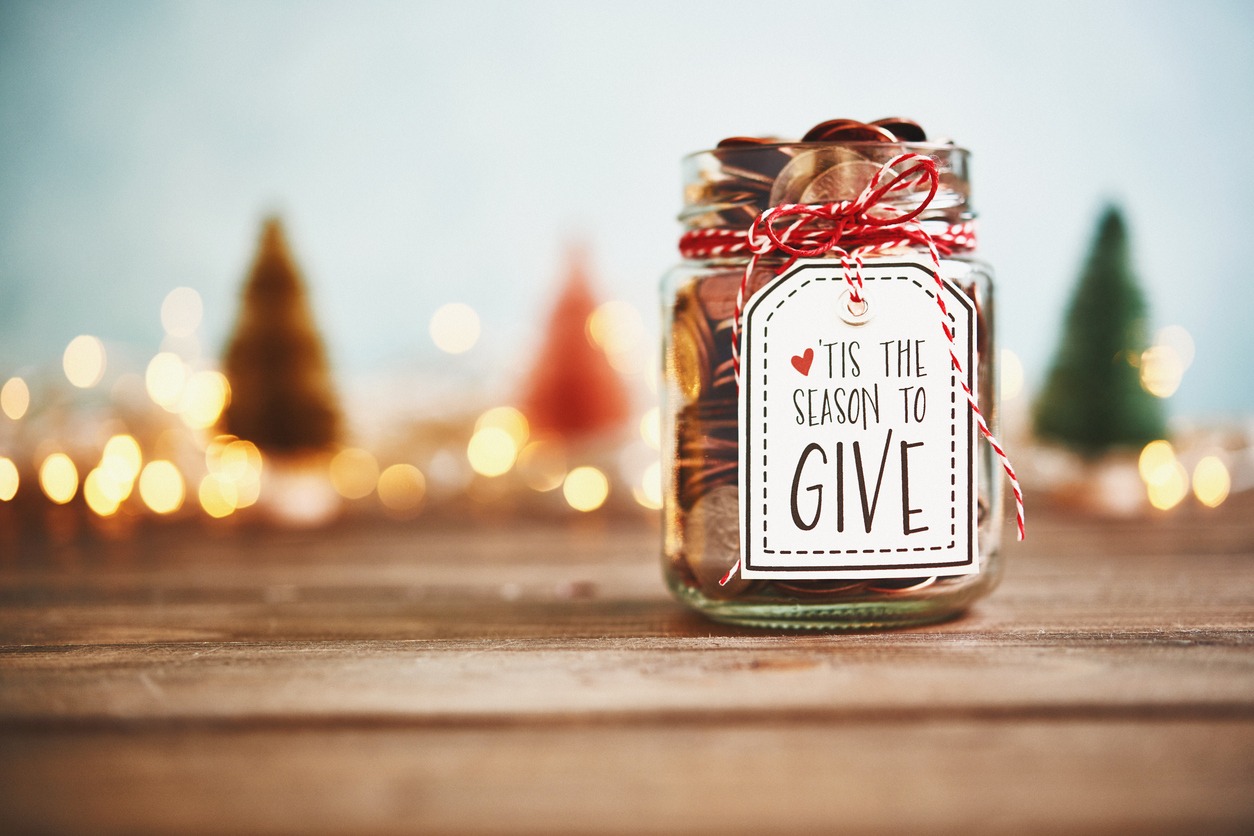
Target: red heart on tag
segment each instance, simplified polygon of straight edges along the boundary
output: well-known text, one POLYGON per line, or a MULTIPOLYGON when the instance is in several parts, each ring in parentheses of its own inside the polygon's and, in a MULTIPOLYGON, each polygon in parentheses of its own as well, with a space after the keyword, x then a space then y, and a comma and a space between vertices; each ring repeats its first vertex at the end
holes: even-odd
POLYGON ((814 357, 814 350, 810 347, 801 355, 795 355, 790 359, 794 368, 803 375, 808 376, 814 357))

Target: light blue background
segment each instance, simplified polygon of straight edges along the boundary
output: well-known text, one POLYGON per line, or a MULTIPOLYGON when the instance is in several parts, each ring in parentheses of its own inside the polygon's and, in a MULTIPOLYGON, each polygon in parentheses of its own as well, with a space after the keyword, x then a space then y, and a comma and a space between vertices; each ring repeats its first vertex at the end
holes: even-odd
POLYGON ((1118 199, 1127 209, 1138 267, 1158 325, 1182 323, 1197 339, 1197 358, 1172 406, 1176 416, 1243 414, 1254 408, 1248 319, 1254 307, 1254 272, 1247 254, 1253 219, 1254 169, 1246 149, 1254 131, 1254 5, 1242 3, 229 3, 9 3, 0 6, 0 374, 56 360, 68 339, 84 331, 151 351, 160 342, 159 303, 171 287, 190 284, 204 294, 209 348, 221 349, 263 214, 281 211, 308 280, 338 373, 348 379, 402 363, 436 363, 426 324, 437 305, 459 299, 481 310, 487 337, 476 351, 507 364, 533 344, 571 241, 587 242, 600 293, 632 301, 653 323, 657 278, 675 260, 680 156, 733 134, 799 134, 820 119, 906 115, 972 149, 984 256, 1000 271, 1002 343, 1023 355, 1031 382, 1039 383, 1056 340, 1062 312, 1103 200, 1118 199))

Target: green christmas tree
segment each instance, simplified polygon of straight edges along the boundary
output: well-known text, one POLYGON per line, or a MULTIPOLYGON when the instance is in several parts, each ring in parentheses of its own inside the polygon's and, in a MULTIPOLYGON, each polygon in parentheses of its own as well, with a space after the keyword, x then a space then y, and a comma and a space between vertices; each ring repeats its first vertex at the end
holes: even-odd
POLYGON ((243 289, 240 313, 224 359, 224 370, 233 391, 230 403, 223 416, 223 430, 255 443, 262 451, 288 456, 325 450, 335 445, 340 435, 341 415, 332 385, 325 349, 316 326, 303 282, 288 249, 280 222, 272 217, 264 222, 258 253, 243 289))
POLYGON ((1147 347, 1147 307, 1131 265, 1126 225, 1119 209, 1111 205, 1103 212, 1090 255, 1077 285, 1066 316, 1064 334, 1045 386, 1034 408, 1035 429, 1039 438, 1057 442, 1090 457, 1119 446, 1139 446, 1165 435, 1162 402, 1142 388, 1139 369, 1142 353, 1147 347))

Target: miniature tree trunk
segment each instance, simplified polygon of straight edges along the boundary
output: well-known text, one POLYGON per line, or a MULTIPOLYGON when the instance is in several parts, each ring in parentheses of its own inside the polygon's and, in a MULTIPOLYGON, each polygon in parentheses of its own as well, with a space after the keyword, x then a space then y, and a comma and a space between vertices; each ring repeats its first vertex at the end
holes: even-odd
POLYGON ((1035 429, 1040 438, 1060 443, 1087 456, 1095 456, 1111 448, 1142 445, 1165 434, 1162 402, 1142 388, 1140 376, 1141 357, 1148 344, 1146 304, 1131 266, 1126 227, 1119 209, 1110 206, 1101 217, 1094 244, 1069 306, 1063 336, 1046 383, 1034 408, 1035 429))
POLYGON ((244 288, 239 318, 225 354, 224 369, 233 393, 222 420, 223 430, 254 442, 262 450, 273 454, 292 455, 326 450, 336 443, 340 434, 340 412, 332 385, 326 355, 300 275, 291 257, 278 219, 271 218, 264 223, 259 250, 244 288))

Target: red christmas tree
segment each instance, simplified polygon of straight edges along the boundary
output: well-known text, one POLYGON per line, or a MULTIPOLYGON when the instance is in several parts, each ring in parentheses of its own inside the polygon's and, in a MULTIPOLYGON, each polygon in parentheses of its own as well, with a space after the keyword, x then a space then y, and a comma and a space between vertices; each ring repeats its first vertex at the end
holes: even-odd
POLYGON ((629 416, 629 398, 623 382, 600 347, 594 344, 589 334, 588 322, 597 305, 588 276, 583 251, 574 248, 570 254, 566 280, 548 321, 545 339, 528 380, 522 400, 522 408, 534 435, 555 437, 567 442, 577 442, 619 428, 629 416))

